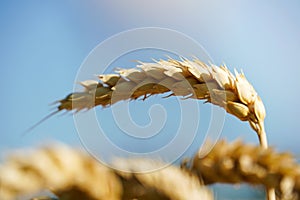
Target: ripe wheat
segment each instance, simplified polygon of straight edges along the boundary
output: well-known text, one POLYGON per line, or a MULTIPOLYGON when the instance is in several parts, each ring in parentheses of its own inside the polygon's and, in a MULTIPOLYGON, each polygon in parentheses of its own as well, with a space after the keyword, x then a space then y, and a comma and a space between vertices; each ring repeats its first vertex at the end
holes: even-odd
POLYGON ((53 113, 54 114, 62 110, 72 111, 73 110, 77 112, 84 109, 89 109, 99 105, 105 107, 122 100, 134 100, 140 98, 145 99, 152 95, 170 92, 170 96, 182 96, 186 98, 201 99, 224 108, 229 113, 244 121, 248 121, 253 129, 257 132, 262 146, 267 147, 267 141, 264 127, 265 109, 261 99, 256 92, 253 87, 247 80, 243 74, 236 71, 234 75, 224 66, 207 65, 197 59, 191 60, 183 59, 179 61, 172 59, 162 60, 150 63, 139 62, 138 68, 126 69, 118 69, 116 74, 99 75, 100 81, 88 80, 80 83, 86 89, 82 92, 78 92, 72 93, 65 98, 59 101, 58 110, 53 113))

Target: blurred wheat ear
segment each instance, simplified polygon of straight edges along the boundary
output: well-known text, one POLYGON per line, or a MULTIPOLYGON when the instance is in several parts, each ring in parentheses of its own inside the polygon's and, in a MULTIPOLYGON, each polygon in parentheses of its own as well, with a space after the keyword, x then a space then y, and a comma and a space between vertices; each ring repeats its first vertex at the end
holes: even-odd
MULTIPOLYGON (((175 166, 169 166, 156 171, 145 173, 134 173, 144 167, 149 168, 149 166, 159 168, 166 165, 158 161, 148 160, 117 160, 116 164, 121 165, 125 172, 109 168, 103 165, 90 156, 80 151, 61 145, 52 145, 52 146, 34 150, 30 152, 22 151, 22 153, 13 155, 4 164, 0 166, 0 175, 1 185, 0 200, 13 200, 22 195, 33 194, 42 190, 47 189, 51 191, 61 200, 130 200, 134 199, 141 200, 184 200, 188 199, 195 200, 199 199, 208 200, 212 200, 212 194, 199 180, 197 176, 181 169, 175 166)), ((50 197, 38 197, 33 200, 50 200, 50 197)))
POLYGON ((257 185, 258 184, 263 185, 267 188, 275 188, 278 199, 284 200, 287 199, 300 199, 300 167, 290 153, 277 153, 272 148, 266 149, 260 147, 242 143, 241 141, 237 141, 230 143, 223 141, 219 141, 209 153, 201 157, 197 156, 194 157, 192 169, 201 177, 205 184, 220 183, 228 183, 232 184, 241 183, 245 183, 257 185))

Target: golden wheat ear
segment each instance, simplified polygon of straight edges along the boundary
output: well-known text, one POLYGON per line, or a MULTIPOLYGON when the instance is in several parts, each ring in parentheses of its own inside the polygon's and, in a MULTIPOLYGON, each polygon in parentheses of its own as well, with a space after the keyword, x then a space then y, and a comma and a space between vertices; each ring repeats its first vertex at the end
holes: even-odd
POLYGON ((229 113, 244 121, 248 121, 250 125, 257 133, 259 137, 261 145, 266 148, 267 146, 267 141, 264 127, 265 109, 261 99, 248 81, 243 73, 238 73, 235 69, 235 76, 224 66, 208 65, 197 59, 191 60, 185 59, 179 60, 169 59, 167 60, 160 60, 153 63, 146 63, 139 61, 136 68, 126 69, 118 69, 115 74, 107 74, 99 75, 100 82, 88 80, 80 83, 86 89, 82 92, 72 93, 59 102, 58 109, 62 109, 79 111, 83 109, 89 109, 99 105, 106 107, 123 100, 135 100, 139 98, 145 99, 150 96, 156 94, 171 93, 165 97, 175 96, 181 96, 185 98, 190 98, 202 100, 224 108, 229 113))

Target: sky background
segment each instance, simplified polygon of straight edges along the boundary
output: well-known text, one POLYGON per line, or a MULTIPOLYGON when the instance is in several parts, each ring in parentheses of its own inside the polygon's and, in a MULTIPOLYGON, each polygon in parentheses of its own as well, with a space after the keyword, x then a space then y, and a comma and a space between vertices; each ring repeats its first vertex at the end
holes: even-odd
MULTIPOLYGON (((0 1, 0 8, 0 67, 0 87, 1 91, 0 118, 0 150, 2 156, 14 148, 35 146, 51 141, 57 141, 76 146, 81 146, 72 117, 68 115, 64 116, 54 116, 25 136, 21 135, 26 129, 50 112, 49 104, 64 97, 72 91, 75 78, 79 68, 86 57, 95 46, 106 39, 120 32, 135 28, 148 27, 159 27, 173 29, 189 36, 202 45, 209 54, 217 66, 225 62, 229 69, 242 69, 263 100, 267 111, 267 117, 265 123, 270 145, 281 151, 291 151, 299 158, 300 152, 298 147, 300 139, 299 122, 300 108, 299 104, 300 94, 299 89, 300 81, 299 77, 300 71, 299 63, 300 53, 300 2, 291 0, 287 2, 279 1, 199 1, 185 0, 161 1, 157 0, 147 1, 134 0, 122 1, 60 1, 56 0, 46 1, 29 1, 0 1)), ((147 102, 130 102, 132 111, 133 118, 140 126, 149 123, 148 108, 157 103, 164 105, 171 112, 172 120, 167 122, 166 131, 171 133, 177 122, 176 113, 176 103, 174 99, 162 99, 154 97, 147 102)), ((257 137, 247 123, 242 123, 235 117, 227 115, 221 137, 231 141, 238 138, 250 143, 257 143, 257 137)), ((203 128, 209 123, 204 116, 209 105, 202 105, 201 117, 203 128)), ((117 64, 125 63, 124 68, 135 67, 134 63, 125 62, 123 57, 117 64)), ((127 148, 132 146, 116 137, 116 141, 127 148)), ((98 107, 97 113, 102 114, 110 111, 98 107)), ((197 148, 196 144, 188 151, 192 154, 197 148)), ((137 59, 148 59, 143 55, 139 54, 137 59)), ((111 128, 112 134, 116 134, 118 129, 111 128)), ((158 58, 159 53, 147 58, 158 58)), ((111 119, 107 118, 105 123, 109 124, 111 119)))

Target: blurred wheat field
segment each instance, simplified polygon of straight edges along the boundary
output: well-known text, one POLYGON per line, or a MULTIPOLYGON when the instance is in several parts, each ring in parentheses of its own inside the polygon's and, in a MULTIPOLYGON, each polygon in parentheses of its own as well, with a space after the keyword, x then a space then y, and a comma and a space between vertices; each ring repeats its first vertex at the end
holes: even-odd
POLYGON ((215 183, 245 183, 253 185, 271 186, 275 188, 279 199, 298 199, 300 190, 300 167, 289 153, 276 153, 271 149, 264 149, 258 146, 248 145, 238 141, 231 143, 219 141, 209 154, 201 158, 196 154, 193 159, 181 166, 169 166, 159 170, 147 173, 134 173, 135 171, 152 166, 161 166, 159 161, 143 159, 117 159, 113 165, 122 165, 126 172, 106 167, 82 151, 60 144, 53 145, 36 149, 27 150, 11 155, 7 161, 0 166, 1 191, 0 197, 5 200, 16 199, 18 196, 32 194, 48 189, 61 200, 70 199, 74 200, 85 199, 97 200, 110 199, 123 200, 136 199, 142 200, 153 199, 173 199, 177 200, 188 199, 213 199, 212 191, 205 185, 215 183))

